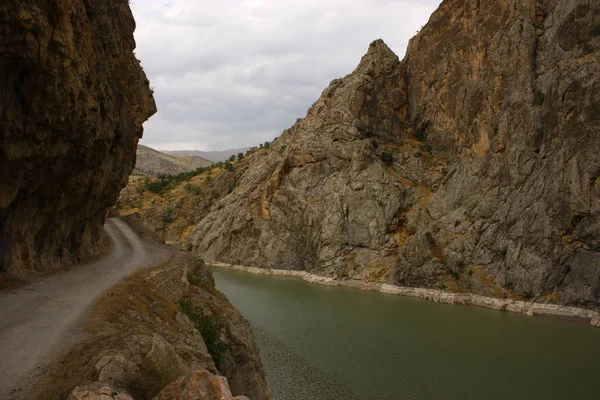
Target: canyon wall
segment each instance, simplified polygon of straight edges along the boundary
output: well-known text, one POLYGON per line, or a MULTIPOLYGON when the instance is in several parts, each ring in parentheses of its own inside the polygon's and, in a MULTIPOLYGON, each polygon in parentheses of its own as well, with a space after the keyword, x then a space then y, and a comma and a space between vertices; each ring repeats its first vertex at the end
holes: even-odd
POLYGON ((338 278, 352 278, 427 288, 439 288, 503 297, 534 299, 591 308, 600 306, 600 142, 600 3, 584 0, 510 1, 445 0, 410 44, 402 62, 381 40, 374 41, 354 72, 332 82, 305 116, 273 142, 270 148, 249 156, 237 167, 242 174, 233 192, 218 201, 187 236, 185 245, 209 260, 269 268, 304 270, 338 278))
POLYGON ((77 261, 96 253, 107 209, 114 204, 135 164, 135 149, 142 132, 142 123, 155 113, 156 108, 148 80, 133 52, 135 45, 133 34, 135 23, 127 1, 73 0, 33 1, 10 0, 0 3, 0 81, 3 89, 0 94, 0 271, 5 277, 21 279, 35 273, 51 270, 58 265, 77 261))

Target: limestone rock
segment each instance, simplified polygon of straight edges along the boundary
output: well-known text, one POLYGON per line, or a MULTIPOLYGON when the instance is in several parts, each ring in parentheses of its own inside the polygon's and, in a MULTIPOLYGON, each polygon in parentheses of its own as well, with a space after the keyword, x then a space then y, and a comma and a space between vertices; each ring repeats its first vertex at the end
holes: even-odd
POLYGON ((134 400, 125 392, 113 389, 112 387, 97 382, 96 384, 88 385, 76 388, 69 396, 67 400, 134 400))
POLYGON ((227 383, 227 378, 214 375, 207 371, 203 370, 196 370, 187 375, 176 380, 163 389, 154 399, 155 400, 243 400, 248 398, 241 396, 233 397, 227 383))
POLYGON ((185 364, 182 359, 177 353, 174 346, 168 342, 158 333, 154 333, 150 351, 146 354, 143 365, 147 368, 148 367, 157 372, 157 375, 169 380, 175 379, 189 371, 189 369, 185 364))
POLYGON ((600 307, 600 142, 597 137, 600 130, 600 34, 600 4, 582 0, 447 1, 443 2, 420 33, 411 40, 406 56, 401 62, 382 41, 374 41, 354 72, 331 82, 305 116, 273 142, 271 146, 244 159, 237 187, 203 215, 183 244, 208 260, 266 268, 304 270, 331 277, 349 277, 416 287, 457 289, 487 295, 544 300, 590 308, 600 307))
POLYGON ((117 382, 125 380, 125 376, 126 376, 135 372, 136 366, 126 359, 122 355, 118 354, 119 355, 105 356, 103 357, 96 363, 95 368, 98 373, 98 380, 102 382, 117 382))
POLYGON ((135 23, 127 1, 77 0, 57 0, 50 5, 32 0, 9 0, 0 2, 0 80, 3 84, 0 94, 1 125, 0 142, 0 272, 14 278, 23 278, 35 271, 47 271, 59 264, 78 260, 97 251, 98 241, 107 210, 116 200, 134 166, 136 145, 142 134, 142 125, 156 110, 149 83, 133 52, 135 23))

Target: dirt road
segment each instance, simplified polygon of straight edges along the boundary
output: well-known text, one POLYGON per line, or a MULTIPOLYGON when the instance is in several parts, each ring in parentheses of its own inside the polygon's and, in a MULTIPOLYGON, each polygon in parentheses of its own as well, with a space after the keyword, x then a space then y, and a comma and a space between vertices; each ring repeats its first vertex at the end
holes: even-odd
POLYGON ((64 344, 64 338, 80 327, 85 314, 96 298, 128 274, 142 267, 151 265, 156 257, 148 254, 143 243, 135 232, 123 221, 116 219, 108 219, 105 228, 113 243, 110 254, 101 260, 74 268, 41 281, 17 289, 0 291, 0 399, 12 398, 11 392, 17 390, 22 378, 26 379, 35 367, 64 344))

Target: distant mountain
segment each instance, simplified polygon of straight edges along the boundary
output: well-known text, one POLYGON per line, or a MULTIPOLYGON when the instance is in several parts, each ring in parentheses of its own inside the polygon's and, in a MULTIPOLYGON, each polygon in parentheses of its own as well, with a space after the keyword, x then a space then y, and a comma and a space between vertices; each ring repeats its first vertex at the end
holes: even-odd
POLYGON ((181 156, 195 156, 204 158, 213 162, 225 161, 229 159, 232 155, 236 155, 239 153, 246 153, 250 148, 246 147, 246 148, 231 149, 220 151, 208 151, 190 150, 186 150, 164 151, 164 153, 169 154, 181 156))
POLYGON ((133 174, 157 176, 161 174, 172 175, 194 170, 198 168, 211 165, 212 161, 193 155, 186 155, 166 154, 142 145, 138 145, 136 164, 133 174))

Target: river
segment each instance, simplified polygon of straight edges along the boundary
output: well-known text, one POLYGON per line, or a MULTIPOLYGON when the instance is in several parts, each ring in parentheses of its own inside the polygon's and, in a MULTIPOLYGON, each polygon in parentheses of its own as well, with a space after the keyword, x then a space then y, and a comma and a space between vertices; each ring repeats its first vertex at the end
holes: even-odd
POLYGON ((474 307, 438 304, 418 299, 311 284, 298 279, 251 274, 237 271, 215 270, 214 274, 217 286, 252 324, 270 385, 277 400, 336 400, 343 399, 380 400, 465 399, 600 399, 600 329, 577 323, 548 318, 534 318, 516 314, 474 307))

